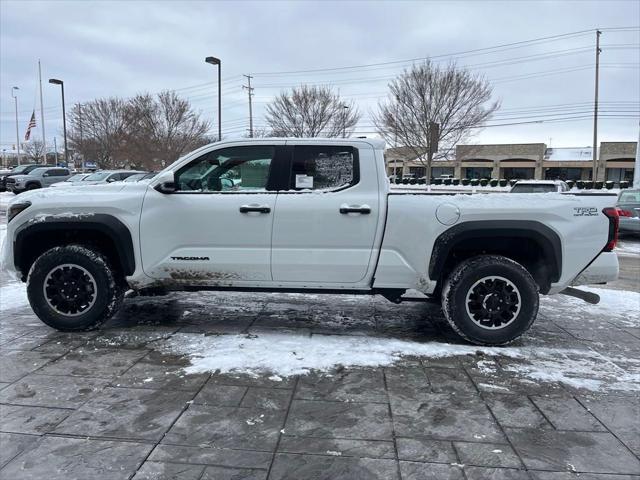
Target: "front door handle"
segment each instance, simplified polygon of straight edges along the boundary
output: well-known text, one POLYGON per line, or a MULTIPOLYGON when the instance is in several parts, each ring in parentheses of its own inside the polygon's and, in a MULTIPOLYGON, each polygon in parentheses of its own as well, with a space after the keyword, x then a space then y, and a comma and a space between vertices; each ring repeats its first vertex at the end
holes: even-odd
POLYGON ((268 205, 242 205, 239 209, 240 213, 248 213, 252 212, 263 213, 265 214, 270 213, 271 209, 268 205))
POLYGON ((356 213, 363 214, 371 214, 371 208, 367 205, 348 205, 344 204, 340 206, 339 212, 342 214, 356 213))

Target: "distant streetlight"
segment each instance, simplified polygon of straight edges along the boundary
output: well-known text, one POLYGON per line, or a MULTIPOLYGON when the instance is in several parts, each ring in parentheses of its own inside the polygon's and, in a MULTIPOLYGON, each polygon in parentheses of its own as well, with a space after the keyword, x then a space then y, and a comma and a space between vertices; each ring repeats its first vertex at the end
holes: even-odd
POLYGON ((62 80, 56 79, 49 79, 49 83, 61 86, 62 102, 63 116, 63 124, 64 144, 64 148, 65 164, 69 167, 68 154, 67 139, 66 120, 65 103, 64 88, 64 84, 62 80))
POLYGON ((210 56, 205 58, 205 62, 214 65, 218 65, 218 141, 221 141, 221 108, 221 60, 215 57, 210 56))
POLYGON ((17 92, 14 96, 14 92, 18 91, 20 89, 14 86, 11 91, 11 95, 15 102, 15 113, 16 133, 16 137, 17 159, 17 164, 20 165, 20 143, 19 136, 18 113, 18 105, 17 92))

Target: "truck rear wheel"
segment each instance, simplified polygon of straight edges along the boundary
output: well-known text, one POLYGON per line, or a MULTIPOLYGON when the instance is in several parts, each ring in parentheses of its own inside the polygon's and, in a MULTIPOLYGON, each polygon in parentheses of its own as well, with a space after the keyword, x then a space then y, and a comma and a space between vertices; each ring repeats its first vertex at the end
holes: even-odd
POLYGON ((520 264, 508 258, 497 255, 481 255, 464 261, 457 265, 446 279, 442 293, 442 306, 447 321, 460 336, 473 343, 481 345, 500 345, 505 344, 523 335, 531 326, 537 315, 539 304, 538 286, 528 271, 520 264))
POLYGON ((37 258, 30 270, 27 280, 27 293, 30 304, 34 312, 45 324, 62 331, 83 331, 97 328, 111 317, 121 305, 124 293, 117 280, 116 274, 110 266, 107 258, 101 254, 81 245, 70 245, 50 249, 37 258))

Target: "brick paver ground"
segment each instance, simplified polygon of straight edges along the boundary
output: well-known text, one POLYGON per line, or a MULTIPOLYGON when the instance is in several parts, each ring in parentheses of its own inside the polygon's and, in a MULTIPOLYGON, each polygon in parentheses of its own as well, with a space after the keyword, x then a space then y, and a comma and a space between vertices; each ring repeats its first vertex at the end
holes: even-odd
MULTIPOLYGON (((371 336, 416 341, 458 342, 436 307, 423 304, 392 305, 381 298, 201 293, 148 299, 128 299, 119 315, 98 333, 62 334, 44 326, 27 307, 2 313, 0 328, 0 479, 196 479, 433 479, 624 480, 640 478, 640 397, 637 392, 605 386, 598 391, 552 381, 531 381, 506 368, 520 360, 481 354, 437 358, 411 358, 379 368, 336 368, 330 372, 276 379, 267 373, 255 377, 212 372, 184 374, 187 358, 159 351, 156 345, 179 332, 256 335, 277 331, 309 337, 315 335, 371 336), (492 364, 489 374, 480 365, 492 364)), ((530 333, 515 345, 597 352, 608 359, 627 358, 620 368, 621 375, 639 375, 640 329, 624 321, 594 316, 577 322, 544 309, 530 333)))

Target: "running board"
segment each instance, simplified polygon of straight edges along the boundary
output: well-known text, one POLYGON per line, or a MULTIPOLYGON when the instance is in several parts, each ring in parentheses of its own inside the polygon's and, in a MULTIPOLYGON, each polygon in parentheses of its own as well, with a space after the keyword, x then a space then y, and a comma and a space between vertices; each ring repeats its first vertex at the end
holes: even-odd
POLYGON ((586 302, 594 305, 600 303, 600 296, 594 293, 588 292, 571 287, 568 287, 558 293, 581 299, 586 302))

